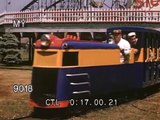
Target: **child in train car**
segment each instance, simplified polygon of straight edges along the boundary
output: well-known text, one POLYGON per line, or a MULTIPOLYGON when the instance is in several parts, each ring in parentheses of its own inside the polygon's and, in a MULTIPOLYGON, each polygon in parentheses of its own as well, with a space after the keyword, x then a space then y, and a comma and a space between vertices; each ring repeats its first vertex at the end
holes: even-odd
POLYGON ((119 47, 121 51, 120 56, 120 62, 123 63, 128 63, 129 59, 130 51, 131 47, 128 41, 122 38, 122 33, 121 29, 116 29, 114 30, 113 31, 113 41, 110 42, 110 44, 117 44, 119 47))
POLYGON ((128 34, 128 40, 131 46, 131 48, 134 48, 135 61, 136 60, 138 59, 138 56, 140 52, 140 47, 138 43, 138 39, 136 33, 135 32, 131 32, 129 33, 128 34))

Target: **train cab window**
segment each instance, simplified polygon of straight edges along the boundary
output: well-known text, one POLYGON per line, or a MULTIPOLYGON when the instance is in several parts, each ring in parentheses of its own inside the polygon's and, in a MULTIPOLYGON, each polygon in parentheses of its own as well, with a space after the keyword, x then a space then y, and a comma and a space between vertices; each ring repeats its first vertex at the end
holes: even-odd
POLYGON ((80 40, 93 40, 92 34, 89 32, 81 32, 80 35, 80 40))
POLYGON ((67 36, 68 35, 76 36, 77 38, 77 33, 75 32, 67 32, 67 36))
POLYGON ((149 37, 150 37, 148 33, 144 33, 144 40, 145 42, 144 47, 147 48, 149 47, 149 37))
POLYGON ((95 32, 93 33, 94 39, 94 40, 99 41, 101 42, 106 40, 106 36, 105 32, 95 32))
POLYGON ((106 40, 103 42, 111 43, 113 40, 113 34, 111 32, 106 35, 106 40))
POLYGON ((53 33, 54 35, 60 38, 64 38, 64 32, 57 32, 53 33))
POLYGON ((152 33, 151 36, 151 47, 154 48, 156 47, 156 43, 155 45, 156 41, 156 34, 152 33))
POLYGON ((159 41, 160 37, 160 35, 159 34, 155 34, 155 48, 157 48, 158 49, 160 45, 159 41))
POLYGON ((146 80, 151 80, 149 81, 157 79, 158 76, 159 78, 159 72, 157 63, 158 53, 159 39, 158 35, 159 37, 158 33, 154 32, 147 33, 147 36, 144 37, 146 38, 145 51, 144 55, 145 57, 145 62, 147 63, 146 66, 146 80))
POLYGON ((154 42, 155 46, 155 52, 154 50, 155 54, 154 52, 156 61, 158 60, 159 54, 158 56, 159 50, 159 43, 158 34, 155 34, 154 38, 155 36, 155 44, 154 42))
POLYGON ((157 34, 157 47, 159 50, 160 46, 160 40, 159 42, 160 38, 160 34, 157 34))
POLYGON ((151 47, 151 45, 150 34, 148 33, 144 33, 144 60, 147 60, 147 55, 148 57, 147 53, 148 55, 147 51, 149 51, 146 49, 151 47))
POLYGON ((62 64, 64 66, 74 66, 78 65, 78 52, 64 52, 63 55, 63 57, 62 61, 63 59, 62 64))
POLYGON ((145 60, 149 59, 147 60, 152 61, 156 58, 157 54, 156 55, 157 48, 156 50, 157 46, 157 43, 158 41, 156 33, 154 33, 150 32, 152 33, 147 33, 144 35, 145 41, 145 50, 144 54, 145 60))
POLYGON ((149 37, 148 35, 149 39, 148 38, 149 42, 148 40, 149 46, 148 47, 152 49, 152 48, 156 47, 154 45, 154 34, 153 33, 149 33, 149 37))

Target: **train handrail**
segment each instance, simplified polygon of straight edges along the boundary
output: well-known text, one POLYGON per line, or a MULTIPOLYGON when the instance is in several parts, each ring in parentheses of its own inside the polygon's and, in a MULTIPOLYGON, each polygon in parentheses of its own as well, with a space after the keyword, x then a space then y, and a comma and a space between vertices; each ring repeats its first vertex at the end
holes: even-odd
POLYGON ((135 59, 134 54, 134 48, 131 48, 130 56, 129 61, 129 63, 134 63, 135 60, 133 59, 135 59))

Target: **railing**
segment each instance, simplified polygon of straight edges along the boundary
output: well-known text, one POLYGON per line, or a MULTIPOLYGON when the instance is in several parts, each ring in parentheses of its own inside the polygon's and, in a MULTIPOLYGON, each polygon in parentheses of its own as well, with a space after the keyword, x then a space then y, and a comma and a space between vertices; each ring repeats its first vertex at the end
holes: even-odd
POLYGON ((134 22, 153 22, 160 23, 160 11, 145 11, 133 9, 121 10, 116 9, 116 10, 97 9, 92 9, 86 10, 83 9, 79 10, 48 10, 46 11, 42 10, 26 11, 18 12, 14 12, 4 13, 0 14, 0 25, 5 24, 12 24, 14 20, 24 20, 26 24, 27 23, 67 23, 72 22, 72 23, 91 22, 134 22))

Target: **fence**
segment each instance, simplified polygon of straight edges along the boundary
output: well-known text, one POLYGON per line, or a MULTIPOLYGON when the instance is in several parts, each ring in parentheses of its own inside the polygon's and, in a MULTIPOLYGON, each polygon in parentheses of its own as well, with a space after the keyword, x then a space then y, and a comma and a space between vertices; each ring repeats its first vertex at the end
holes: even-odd
POLYGON ((113 10, 99 9, 92 9, 84 10, 86 9, 74 10, 60 10, 62 9, 56 10, 49 10, 45 11, 41 9, 41 10, 28 11, 16 12, 12 12, 4 13, 0 14, 0 25, 5 24, 12 24, 14 20, 24 20, 26 24, 27 23, 72 23, 91 22, 106 22, 104 23, 111 22, 153 22, 160 23, 160 11, 147 11, 135 9, 129 9, 123 10, 117 9, 113 10))

